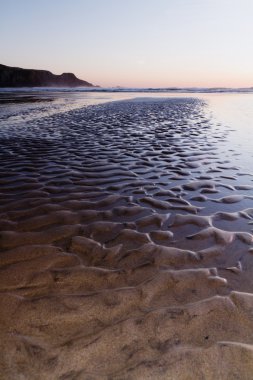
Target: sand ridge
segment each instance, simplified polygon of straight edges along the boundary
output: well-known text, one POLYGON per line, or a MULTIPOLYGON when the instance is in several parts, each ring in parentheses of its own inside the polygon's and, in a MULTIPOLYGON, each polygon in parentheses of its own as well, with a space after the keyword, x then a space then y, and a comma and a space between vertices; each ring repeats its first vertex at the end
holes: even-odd
POLYGON ((109 103, 68 112, 29 122, 21 130, 16 126, 0 129, 1 157, 0 179, 1 251, 0 269, 1 313, 1 377, 8 379, 252 379, 253 367, 253 297, 252 290, 253 238, 251 227, 253 211, 252 174, 243 172, 233 161, 237 151, 224 149, 229 128, 217 125, 208 115, 205 104, 200 100, 191 98, 161 100, 141 100, 109 103))

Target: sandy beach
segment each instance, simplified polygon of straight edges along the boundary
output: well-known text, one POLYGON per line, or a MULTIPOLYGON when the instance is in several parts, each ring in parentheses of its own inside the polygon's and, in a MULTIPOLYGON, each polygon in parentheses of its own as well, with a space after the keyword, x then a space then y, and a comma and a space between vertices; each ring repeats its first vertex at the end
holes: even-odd
POLYGON ((0 282, 1 301, 0 310, 0 378, 7 380, 41 379, 56 380, 100 380, 165 379, 169 380, 222 379, 253 379, 253 174, 242 170, 236 159, 241 152, 226 143, 232 133, 231 127, 221 125, 206 112, 205 101, 193 96, 167 99, 142 98, 90 106, 33 120, 20 127, 13 125, 0 130, 0 230, 0 282))

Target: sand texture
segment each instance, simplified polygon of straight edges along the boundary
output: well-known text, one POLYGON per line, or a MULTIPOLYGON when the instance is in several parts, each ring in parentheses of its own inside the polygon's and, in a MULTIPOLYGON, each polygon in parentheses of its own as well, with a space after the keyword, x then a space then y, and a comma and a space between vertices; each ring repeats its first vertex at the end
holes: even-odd
POLYGON ((210 379, 253 379, 253 237, 251 233, 253 218, 253 174, 242 172, 233 159, 240 153, 226 147, 226 137, 230 132, 229 128, 217 125, 207 115, 205 104, 198 99, 181 99, 120 102, 94 106, 28 122, 26 127, 1 128, 0 205, 1 250, 0 271, 1 312, 0 343, 0 379, 92 380, 169 379, 177 380, 210 379))

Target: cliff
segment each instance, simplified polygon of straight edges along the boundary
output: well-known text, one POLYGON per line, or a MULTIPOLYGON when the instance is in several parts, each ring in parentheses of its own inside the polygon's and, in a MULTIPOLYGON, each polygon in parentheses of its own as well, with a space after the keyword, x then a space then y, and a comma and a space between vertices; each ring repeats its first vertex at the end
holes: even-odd
POLYGON ((93 87, 93 85, 86 81, 78 79, 73 73, 64 73, 60 75, 56 75, 48 71, 42 70, 26 69, 15 67, 11 67, 0 64, 0 87, 49 87, 76 87, 78 86, 93 87))

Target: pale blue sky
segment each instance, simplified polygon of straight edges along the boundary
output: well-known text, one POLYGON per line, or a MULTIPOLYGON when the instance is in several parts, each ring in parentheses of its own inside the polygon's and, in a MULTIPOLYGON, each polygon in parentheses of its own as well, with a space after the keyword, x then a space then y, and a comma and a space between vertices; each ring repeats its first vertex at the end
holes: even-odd
POLYGON ((253 0, 0 0, 0 62, 7 65, 30 68, 47 69, 55 73, 73 72, 79 77, 103 86, 158 86, 162 87, 173 86, 253 86, 253 0))

